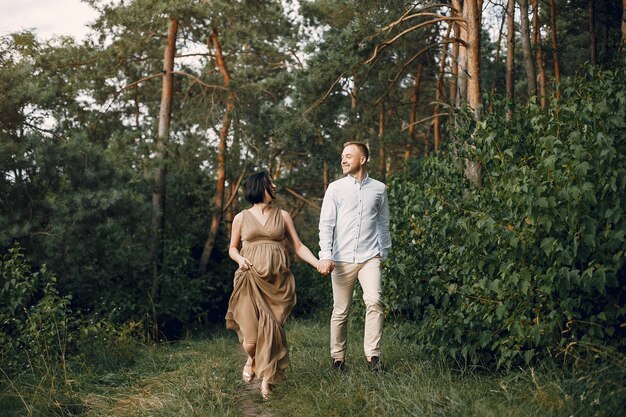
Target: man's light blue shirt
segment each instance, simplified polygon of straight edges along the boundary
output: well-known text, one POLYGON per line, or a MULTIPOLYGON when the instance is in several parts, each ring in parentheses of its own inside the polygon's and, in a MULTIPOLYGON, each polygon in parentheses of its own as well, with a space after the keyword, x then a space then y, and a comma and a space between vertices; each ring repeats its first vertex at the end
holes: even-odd
POLYGON ((319 226, 320 247, 319 260, 331 259, 337 262, 362 263, 378 255, 385 259, 391 246, 391 239, 389 229, 389 209, 385 184, 366 175, 361 183, 349 175, 331 183, 325 194, 321 210, 319 226))

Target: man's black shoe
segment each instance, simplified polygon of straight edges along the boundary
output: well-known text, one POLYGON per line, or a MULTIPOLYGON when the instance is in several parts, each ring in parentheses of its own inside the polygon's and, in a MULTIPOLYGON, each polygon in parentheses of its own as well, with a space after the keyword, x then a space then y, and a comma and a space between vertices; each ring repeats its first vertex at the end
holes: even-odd
POLYGON ((371 361, 367 361, 367 365, 370 372, 375 372, 383 371, 383 364, 378 356, 372 356, 370 360, 371 361))
POLYGON ((332 368, 335 370, 341 371, 345 370, 345 362, 342 360, 333 360, 332 368))

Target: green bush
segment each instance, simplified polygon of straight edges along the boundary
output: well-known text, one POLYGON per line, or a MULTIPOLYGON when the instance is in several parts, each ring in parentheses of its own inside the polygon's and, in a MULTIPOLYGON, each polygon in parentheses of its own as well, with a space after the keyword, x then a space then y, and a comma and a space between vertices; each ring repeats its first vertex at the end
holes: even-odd
POLYGON ((20 248, 16 245, 3 255, 0 261, 0 352, 0 367, 6 376, 16 376, 27 370, 33 375, 45 375, 50 379, 64 378, 69 362, 82 367, 112 369, 132 363, 140 345, 143 324, 139 322, 128 322, 121 325, 113 324, 106 318, 100 318, 94 313, 90 317, 70 309, 70 296, 61 296, 56 286, 57 278, 49 273, 44 264, 39 271, 33 271, 31 267, 25 260, 20 248))
POLYGON ((0 263, 0 322, 2 326, 0 332, 0 366, 5 372, 18 371, 30 368, 49 368, 53 364, 61 363, 64 367, 67 349, 75 340, 71 329, 75 325, 69 308, 70 298, 60 296, 56 287, 56 278, 48 272, 44 266, 38 271, 33 272, 21 253, 18 246, 14 246, 8 253, 2 256, 0 263))
POLYGON ((624 192, 626 187, 626 81, 621 66, 607 71, 589 67, 563 91, 563 98, 544 111, 535 103, 513 109, 510 121, 505 123, 510 104, 495 100, 477 125, 468 111, 458 114, 456 136, 461 144, 449 154, 424 160, 390 183, 394 250, 385 270, 385 290, 390 315, 415 321, 415 338, 427 348, 471 362, 495 362, 499 367, 531 362, 534 358, 549 355, 574 355, 583 349, 609 355, 624 351, 626 343, 621 325, 626 321, 625 286, 626 225, 624 192), (467 160, 479 163, 482 171, 482 185, 476 188, 463 177, 463 169, 467 160))

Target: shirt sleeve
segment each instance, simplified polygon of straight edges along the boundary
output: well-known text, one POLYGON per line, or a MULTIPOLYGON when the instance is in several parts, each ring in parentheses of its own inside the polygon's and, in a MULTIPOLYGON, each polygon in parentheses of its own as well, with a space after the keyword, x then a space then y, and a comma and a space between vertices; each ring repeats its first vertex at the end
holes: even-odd
POLYGON ((383 259, 387 258, 389 251, 392 245, 390 232, 389 227, 389 208, 386 190, 384 190, 380 209, 379 210, 377 218, 378 240, 380 254, 383 259))
POLYGON ((332 259, 332 249, 334 237, 334 233, 337 219, 337 207, 333 195, 333 187, 329 185, 324 197, 321 209, 319 225, 319 247, 320 245, 319 260, 325 260, 332 259))

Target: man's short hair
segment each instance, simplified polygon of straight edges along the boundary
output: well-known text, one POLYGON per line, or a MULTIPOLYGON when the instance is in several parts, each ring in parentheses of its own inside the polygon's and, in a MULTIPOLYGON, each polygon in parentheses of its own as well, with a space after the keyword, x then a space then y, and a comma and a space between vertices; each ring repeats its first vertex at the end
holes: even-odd
POLYGON ((270 185, 271 181, 269 175, 267 171, 260 171, 249 176, 244 183, 245 199, 252 204, 263 202, 264 194, 266 190, 271 194, 270 185))
POLYGON ((366 159, 366 163, 369 159, 369 150, 366 144, 365 144, 361 142, 354 141, 350 141, 343 144, 343 148, 348 147, 346 146, 352 145, 357 146, 362 153, 365 157, 366 159))

